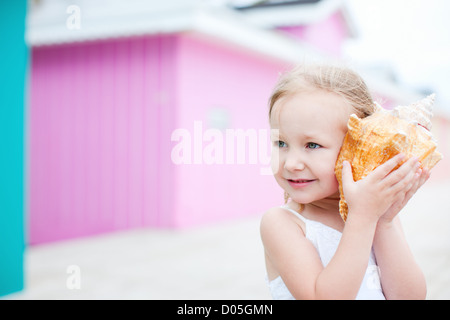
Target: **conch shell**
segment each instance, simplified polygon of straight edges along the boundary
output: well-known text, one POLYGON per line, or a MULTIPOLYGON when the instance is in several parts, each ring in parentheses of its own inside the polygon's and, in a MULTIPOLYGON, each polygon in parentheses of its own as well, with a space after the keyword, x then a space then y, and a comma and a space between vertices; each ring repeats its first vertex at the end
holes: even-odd
POLYGON ((362 179, 380 165, 401 152, 406 155, 405 161, 412 156, 418 157, 422 168, 432 169, 443 157, 436 149, 437 145, 433 139, 430 131, 431 127, 432 107, 435 95, 433 94, 424 99, 408 106, 400 106, 391 111, 386 110, 380 107, 371 115, 360 120, 354 113, 350 117, 347 125, 348 129, 335 166, 335 171, 339 186, 340 197, 339 210, 342 220, 347 221, 348 207, 344 197, 342 183, 342 163, 346 160, 351 163, 354 181, 362 179))

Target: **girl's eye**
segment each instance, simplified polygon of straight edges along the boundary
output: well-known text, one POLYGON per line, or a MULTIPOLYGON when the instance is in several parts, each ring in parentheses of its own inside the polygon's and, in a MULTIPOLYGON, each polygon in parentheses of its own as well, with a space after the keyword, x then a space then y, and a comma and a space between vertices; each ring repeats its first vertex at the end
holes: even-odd
POLYGON ((274 143, 277 147, 282 148, 286 147, 287 145, 285 142, 281 141, 275 141, 274 143))
POLYGON ((309 149, 316 149, 322 147, 319 144, 311 142, 310 142, 306 144, 306 147, 309 149))

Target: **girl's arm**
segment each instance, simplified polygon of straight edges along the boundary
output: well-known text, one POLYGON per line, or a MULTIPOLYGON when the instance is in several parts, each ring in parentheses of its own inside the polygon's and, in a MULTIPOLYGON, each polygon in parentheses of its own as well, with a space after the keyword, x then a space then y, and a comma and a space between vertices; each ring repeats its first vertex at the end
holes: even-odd
POLYGON ((426 284, 424 276, 420 268, 417 264, 409 248, 398 217, 391 222, 379 221, 374 239, 374 250, 380 271, 381 282, 384 294, 387 299, 425 299, 426 295, 426 284))
POLYGON ((410 183, 411 178, 409 173, 414 165, 414 161, 409 161, 402 165, 397 171, 391 172, 404 158, 398 155, 376 169, 364 179, 354 182, 351 173, 350 164, 346 164, 343 170, 343 181, 344 191, 349 207, 348 218, 337 250, 327 267, 323 267, 317 252, 311 242, 307 240, 301 230, 282 209, 275 209, 264 216, 261 223, 261 234, 267 256, 280 275, 293 296, 297 299, 354 299, 358 292, 366 270, 379 217, 383 215, 398 199, 406 185, 410 183))
POLYGON ((431 173, 427 170, 420 170, 416 173, 415 180, 410 189, 405 195, 405 197, 396 203, 380 218, 376 231, 373 245, 378 265, 381 271, 381 280, 384 293, 387 299, 424 299, 426 296, 426 284, 424 276, 420 268, 417 264, 409 248, 399 219, 397 215, 419 188, 427 181, 431 173))
MULTIPOLYGON (((339 276, 326 267, 318 280, 318 284, 322 281, 330 283, 332 277, 340 276, 347 280, 348 286, 340 287, 347 289, 347 295, 356 297, 366 270, 375 234, 380 237, 379 249, 390 253, 383 256, 389 264, 396 263, 391 259, 395 252, 388 250, 388 240, 395 241, 398 245, 396 254, 403 253, 399 258, 406 258, 405 241, 401 242, 399 237, 401 233, 392 233, 393 229, 388 228, 383 222, 387 221, 385 214, 393 211, 400 204, 404 204, 404 200, 411 198, 411 189, 417 186, 417 177, 416 173, 419 163, 417 158, 412 158, 404 163, 398 170, 392 171, 397 165, 402 162, 405 156, 400 154, 380 166, 365 178, 356 182, 353 179, 349 163, 345 163, 342 174, 343 189, 349 208, 349 212, 340 244, 335 255, 328 266, 335 264, 346 267, 339 276), (330 278, 324 276, 328 273, 332 274, 330 278)), ((410 255, 406 261, 411 262, 410 255)), ((408 279, 409 274, 402 279, 408 279)))
POLYGON ((377 223, 377 219, 369 219, 361 215, 350 215, 351 211, 349 211, 348 218, 342 234, 341 240, 335 254, 327 266, 317 279, 316 283, 317 295, 318 299, 355 299, 359 290, 367 268, 367 265, 371 251, 373 239, 377 223))
POLYGON ((268 211, 263 217, 261 223, 261 235, 266 254, 270 262, 281 276, 288 289, 296 299, 354 299, 358 292, 366 270, 376 226, 376 220, 370 223, 357 216, 351 219, 349 214, 349 220, 345 227, 338 249, 329 264, 324 268, 317 252, 312 243, 306 238, 298 224, 294 222, 295 217, 281 208, 275 208, 268 211))

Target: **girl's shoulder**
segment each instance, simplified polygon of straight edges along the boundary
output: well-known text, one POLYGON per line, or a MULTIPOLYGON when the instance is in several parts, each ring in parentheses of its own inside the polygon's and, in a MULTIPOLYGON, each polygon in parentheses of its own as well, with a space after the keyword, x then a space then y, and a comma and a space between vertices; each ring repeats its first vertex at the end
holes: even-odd
POLYGON ((292 213, 282 207, 273 207, 266 211, 263 215, 261 219, 260 225, 261 237, 271 237, 279 235, 284 235, 288 233, 300 233, 304 235, 305 226, 304 222, 297 217, 292 213))
POLYGON ((269 224, 267 225, 280 224, 287 223, 292 221, 292 213, 291 213, 284 208, 279 206, 275 207, 273 207, 267 210, 263 215, 261 221, 261 225, 264 225, 269 224))

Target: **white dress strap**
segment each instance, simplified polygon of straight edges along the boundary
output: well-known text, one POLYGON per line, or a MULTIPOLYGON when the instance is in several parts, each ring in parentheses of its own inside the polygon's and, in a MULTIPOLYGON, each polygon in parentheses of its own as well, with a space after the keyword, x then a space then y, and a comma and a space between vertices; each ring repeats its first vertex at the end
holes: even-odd
POLYGON ((305 218, 296 211, 290 208, 286 205, 283 205, 279 207, 285 209, 289 211, 299 218, 300 219, 305 223, 307 222, 307 219, 305 218))

